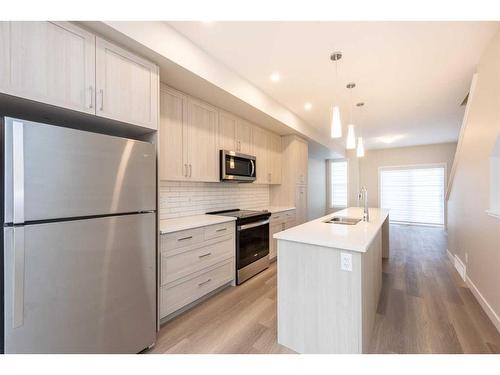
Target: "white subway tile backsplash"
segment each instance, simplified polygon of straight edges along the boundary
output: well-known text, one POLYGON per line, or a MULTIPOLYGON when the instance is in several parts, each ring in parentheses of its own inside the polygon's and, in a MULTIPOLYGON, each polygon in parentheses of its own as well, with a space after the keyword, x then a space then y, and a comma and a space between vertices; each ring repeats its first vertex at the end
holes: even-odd
POLYGON ((221 210, 235 208, 245 209, 269 206, 269 185, 226 183, 176 182, 168 181, 160 183, 160 218, 165 219, 206 213, 208 211, 221 210))

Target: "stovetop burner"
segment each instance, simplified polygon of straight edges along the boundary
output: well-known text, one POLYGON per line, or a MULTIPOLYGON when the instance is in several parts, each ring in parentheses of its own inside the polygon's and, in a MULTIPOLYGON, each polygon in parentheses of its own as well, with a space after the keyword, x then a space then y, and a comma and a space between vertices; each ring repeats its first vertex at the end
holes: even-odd
POLYGON ((270 213, 266 210, 263 211, 249 210, 231 209, 229 210, 215 211, 211 212, 207 212, 207 214, 219 215, 224 216, 231 216, 240 219, 256 216, 258 216, 270 213))

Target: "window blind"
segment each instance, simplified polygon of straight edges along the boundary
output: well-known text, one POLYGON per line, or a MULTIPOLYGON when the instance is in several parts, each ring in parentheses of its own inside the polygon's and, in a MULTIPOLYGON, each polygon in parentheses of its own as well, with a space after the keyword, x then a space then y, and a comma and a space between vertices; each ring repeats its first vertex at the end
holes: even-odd
POLYGON ((411 167, 406 168, 380 169, 380 207, 390 210, 390 220, 396 222, 438 225, 444 225, 444 194, 445 172, 444 167, 411 167))
POLYGON ((348 168, 347 161, 333 161, 330 163, 331 167, 331 197, 332 207, 347 207, 348 185, 347 166, 348 168))

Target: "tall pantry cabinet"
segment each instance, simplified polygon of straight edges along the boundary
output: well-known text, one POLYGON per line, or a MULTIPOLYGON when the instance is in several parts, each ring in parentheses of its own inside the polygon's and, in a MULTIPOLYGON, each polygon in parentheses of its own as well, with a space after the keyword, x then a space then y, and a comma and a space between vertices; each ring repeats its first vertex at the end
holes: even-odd
POLYGON ((282 136, 282 185, 270 186, 270 197, 271 205, 282 206, 292 206, 296 207, 296 224, 298 225, 307 221, 308 195, 308 145, 307 141, 295 135, 282 136))

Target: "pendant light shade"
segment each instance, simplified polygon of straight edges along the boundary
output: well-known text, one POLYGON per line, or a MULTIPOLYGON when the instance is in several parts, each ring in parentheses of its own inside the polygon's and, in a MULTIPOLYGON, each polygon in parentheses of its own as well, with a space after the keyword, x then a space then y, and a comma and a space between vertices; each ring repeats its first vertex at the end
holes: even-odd
POLYGON ((362 137, 358 137, 357 148, 356 153, 357 157, 364 157, 365 153, 364 148, 363 138, 362 137))
POLYGON ((331 137, 334 138, 338 138, 342 137, 342 127, 341 123, 339 107, 338 106, 334 106, 332 112, 331 133, 331 137))
POLYGON ((349 124, 348 127, 347 138, 346 145, 346 149, 351 150, 356 148, 356 140, 354 126, 353 124, 349 124))

